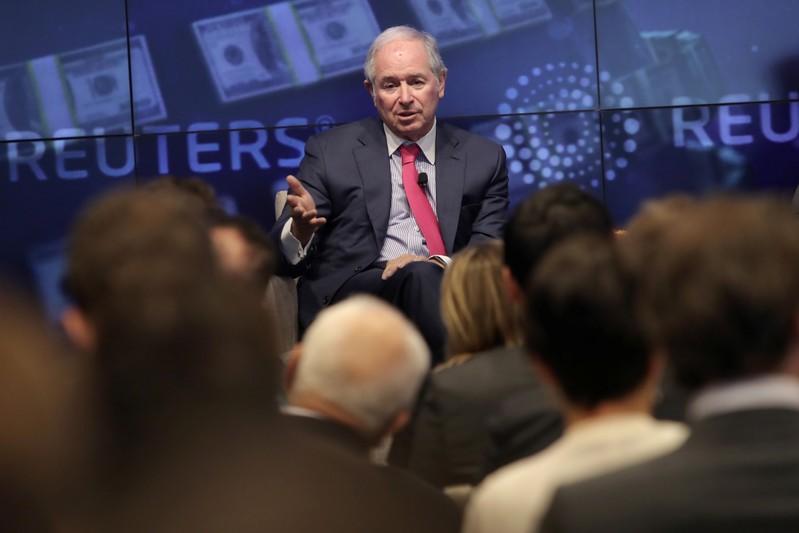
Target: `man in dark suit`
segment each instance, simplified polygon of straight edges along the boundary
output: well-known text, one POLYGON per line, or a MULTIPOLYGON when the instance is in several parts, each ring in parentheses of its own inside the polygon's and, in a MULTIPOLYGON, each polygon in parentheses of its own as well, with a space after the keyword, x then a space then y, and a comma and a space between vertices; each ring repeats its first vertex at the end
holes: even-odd
POLYGON ((545 522, 544 531, 590 532, 619 532, 798 531, 799 527, 799 337, 797 330, 799 315, 799 223, 788 205, 766 200, 721 199, 685 211, 660 240, 664 252, 648 263, 642 280, 645 308, 658 347, 671 358, 676 376, 693 394, 688 411, 692 429, 687 442, 672 454, 620 472, 563 488, 556 496, 545 522))
POLYGON ((306 328, 321 308, 358 291, 375 294, 399 306, 419 328, 437 358, 441 356, 444 338, 438 310, 438 292, 443 268, 449 255, 477 240, 500 236, 508 200, 508 182, 504 151, 496 144, 464 131, 435 121, 438 102, 444 96, 447 71, 433 36, 402 25, 386 30, 375 40, 366 57, 364 84, 378 109, 379 119, 372 118, 339 127, 309 139, 297 177, 288 176, 289 192, 286 208, 272 231, 283 253, 283 271, 302 276, 298 289, 300 326, 306 328))

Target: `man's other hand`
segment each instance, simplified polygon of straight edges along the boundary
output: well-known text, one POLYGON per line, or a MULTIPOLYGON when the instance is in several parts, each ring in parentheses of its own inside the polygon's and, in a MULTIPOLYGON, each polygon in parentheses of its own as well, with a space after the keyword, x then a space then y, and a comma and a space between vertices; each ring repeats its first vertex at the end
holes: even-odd
POLYGON ((299 240, 303 247, 308 243, 312 236, 327 220, 323 217, 318 217, 315 203, 310 193, 306 190, 298 179, 291 174, 287 178, 289 189, 286 202, 290 206, 292 219, 291 234, 299 240))
POLYGON ((405 254, 388 261, 381 276, 383 280, 387 280, 395 274, 397 270, 401 269, 410 263, 418 261, 428 261, 427 257, 410 254, 405 254))

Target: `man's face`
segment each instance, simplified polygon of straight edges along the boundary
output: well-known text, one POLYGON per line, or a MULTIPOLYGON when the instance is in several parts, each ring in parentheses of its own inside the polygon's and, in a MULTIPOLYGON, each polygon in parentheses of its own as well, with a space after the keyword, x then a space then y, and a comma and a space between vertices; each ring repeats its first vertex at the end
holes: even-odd
POLYGON ((438 79, 431 70, 426 50, 423 43, 417 40, 398 40, 390 42, 379 49, 375 56, 375 66, 374 85, 366 79, 365 86, 373 96, 373 100, 383 122, 398 136, 411 141, 417 141, 430 130, 434 122, 438 102, 444 95, 446 76, 444 72, 438 79))

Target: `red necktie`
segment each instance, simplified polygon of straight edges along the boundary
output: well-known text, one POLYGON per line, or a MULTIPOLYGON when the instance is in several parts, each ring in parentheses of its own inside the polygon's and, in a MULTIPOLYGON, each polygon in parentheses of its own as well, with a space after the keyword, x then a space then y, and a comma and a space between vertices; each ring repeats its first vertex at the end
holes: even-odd
POLYGON ((402 162, 402 181, 411 210, 413 216, 426 242, 430 255, 446 255, 446 250, 441 235, 439 224, 423 189, 418 182, 418 172, 415 165, 415 161, 421 150, 417 144, 404 144, 399 148, 402 162))

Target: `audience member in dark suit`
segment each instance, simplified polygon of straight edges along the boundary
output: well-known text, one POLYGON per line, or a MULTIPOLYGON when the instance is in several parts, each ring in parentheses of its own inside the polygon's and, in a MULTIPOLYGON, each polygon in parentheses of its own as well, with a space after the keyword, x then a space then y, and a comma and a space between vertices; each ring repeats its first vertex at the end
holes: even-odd
POLYGON ((471 246, 456 255, 444 275, 441 300, 442 316, 447 332, 449 360, 435 369, 430 377, 414 428, 409 467, 415 473, 440 487, 465 484, 476 485, 486 473, 486 460, 491 443, 487 429, 488 420, 504 400, 522 391, 532 395, 535 401, 529 407, 540 409, 537 440, 543 448, 560 435, 561 416, 534 377, 529 362, 521 349, 521 311, 519 302, 511 302, 502 280, 503 250, 500 242, 492 241, 471 246))
POLYGON ((797 330, 799 299, 799 223, 788 205, 773 201, 750 199, 716 199, 686 211, 661 240, 666 252, 648 267, 649 275, 644 278, 645 310, 659 348, 671 358, 677 378, 694 394, 688 410, 693 432, 683 446, 673 453, 627 470, 564 488, 556 495, 546 522, 545 531, 585 532, 693 532, 728 531, 789 532, 799 531, 799 337, 797 330))
MULTIPOLYGON (((370 449, 403 427, 409 421, 411 408, 429 366, 429 352, 422 338, 412 325, 399 312, 374 297, 354 296, 322 312, 307 331, 300 349, 295 352, 293 376, 288 393, 288 404, 283 410, 294 427, 340 448, 368 464, 370 449)), ((383 526, 382 530, 401 531, 458 531, 460 522, 459 511, 444 494, 406 472, 390 466, 370 465, 384 481, 385 489, 393 493, 397 504, 414 510, 392 524, 383 526)))
POLYGON ((272 234, 280 244, 284 269, 294 264, 293 275, 302 275, 298 288, 300 326, 307 327, 321 308, 358 292, 377 295, 398 306, 415 323, 429 344, 435 360, 441 360, 445 338, 438 311, 438 296, 444 258, 472 242, 498 237, 504 224, 508 202, 508 182, 505 153, 501 146, 467 131, 435 121, 437 106, 445 91, 447 72, 434 37, 409 27, 401 26, 387 29, 377 37, 368 51, 364 67, 364 84, 377 109, 380 119, 370 118, 329 130, 308 140, 297 178, 288 176, 289 190, 286 209, 276 224, 272 234))
MULTIPOLYGON (((613 228, 611 218, 604 206, 595 198, 572 184, 558 184, 537 192, 526 199, 518 206, 510 218, 504 230, 504 263, 503 275, 512 300, 523 303, 525 283, 540 261, 552 247, 570 236, 581 234, 590 234, 611 237, 613 228)), ((543 402, 538 378, 532 370, 536 386, 520 390, 500 403, 488 423, 492 441, 491 453, 487 460, 488 472, 539 451, 553 439, 549 421, 554 406, 549 402, 543 402)))
POLYGON ((687 431, 681 423, 655 421, 650 414, 663 364, 662 358, 652 356, 641 325, 635 314, 633 277, 627 273, 611 238, 579 236, 559 244, 544 257, 527 283, 527 346, 542 379, 555 391, 568 423, 564 435, 542 452, 507 466, 492 474, 480 485, 469 506, 464 530, 468 533, 527 533, 536 530, 557 486, 613 470, 669 452, 684 441, 687 431))

